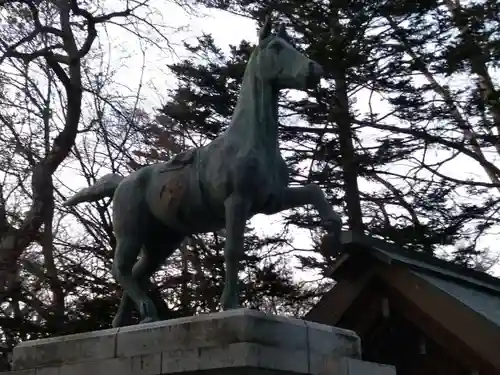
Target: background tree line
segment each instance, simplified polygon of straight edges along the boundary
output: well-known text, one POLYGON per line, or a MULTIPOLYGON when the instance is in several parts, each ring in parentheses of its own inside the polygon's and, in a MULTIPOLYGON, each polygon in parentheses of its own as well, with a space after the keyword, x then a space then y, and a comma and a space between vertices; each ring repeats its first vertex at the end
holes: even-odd
MULTIPOLYGON (((0 276, 0 325, 5 354, 20 340, 108 327, 121 294, 109 273, 115 243, 108 201, 65 209, 60 202, 74 190, 74 178, 83 178, 89 185, 108 171, 127 174, 145 164, 167 160, 179 150, 207 143, 228 126, 247 61, 255 40, 242 41, 225 52, 209 34, 182 46, 171 45, 172 28, 155 22, 153 3, 128 1, 117 10, 97 1, 62 0, 58 1, 4 0, 0 2, 0 276), (128 90, 118 76, 117 61, 109 58, 119 52, 110 35, 117 28, 152 50, 186 51, 188 56, 167 67, 177 80, 174 89, 158 93, 163 99, 161 108, 150 110, 142 83, 137 91, 128 90)), ((269 11, 286 24, 298 48, 323 65, 327 74, 320 87, 303 94, 285 92, 280 99, 280 134, 282 150, 292 173, 293 183, 314 182, 321 185, 333 206, 345 216, 345 229, 374 235, 410 249, 440 255, 466 266, 488 270, 496 261, 496 253, 489 248, 499 227, 500 151, 500 104, 498 71, 500 55, 500 5, 492 0, 465 2, 424 0, 412 3, 401 1, 310 1, 188 0, 180 5, 193 14, 213 8, 251 18, 260 25, 269 11)), ((243 301, 248 307, 301 316, 332 284, 322 276, 336 253, 318 253, 322 233, 314 210, 302 209, 279 215, 279 230, 263 235, 249 224, 246 242, 243 301), (299 231, 311 241, 307 248, 299 248, 294 238, 299 231)), ((224 231, 186 239, 180 250, 156 277, 150 292, 161 294, 165 302, 163 317, 169 318, 216 310, 222 288, 224 231)), ((147 70, 149 55, 144 49, 142 71, 147 70)))

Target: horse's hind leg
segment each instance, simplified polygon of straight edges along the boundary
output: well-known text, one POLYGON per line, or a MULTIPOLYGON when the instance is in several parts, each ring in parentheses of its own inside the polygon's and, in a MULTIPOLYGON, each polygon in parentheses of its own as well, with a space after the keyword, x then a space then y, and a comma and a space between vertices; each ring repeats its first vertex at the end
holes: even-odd
MULTIPOLYGON (((143 290, 147 290, 151 276, 158 270, 165 261, 177 248, 181 241, 180 239, 175 241, 171 240, 167 243, 159 241, 150 240, 143 248, 142 256, 140 258, 133 267, 132 276, 139 284, 143 290)), ((129 321, 133 307, 133 302, 126 291, 124 291, 119 308, 112 324, 113 327, 118 327, 126 325, 129 321)), ((165 303, 162 301, 153 300, 157 311, 160 309, 160 303, 165 303)))
MULTIPOLYGON (((132 310, 134 306, 134 301, 129 297, 128 293, 124 289, 122 296, 119 307, 115 316, 112 323, 112 327, 119 327, 127 325, 131 323, 131 316, 132 310)), ((136 263, 133 267, 132 272, 132 277, 137 280, 143 290, 147 290, 148 286, 148 279, 147 275, 153 274, 154 270, 152 270, 153 266, 151 260, 147 256, 143 254, 136 263)), ((156 301, 154 301, 155 306, 156 305, 156 301)))
MULTIPOLYGON (((113 267, 113 275, 122 287, 124 291, 124 297, 128 296, 135 304, 140 313, 143 322, 149 322, 158 320, 156 308, 150 298, 149 298, 137 279, 133 275, 133 268, 139 254, 142 244, 138 236, 129 235, 127 236, 119 236, 117 239, 117 245, 114 258, 113 267)), ((121 320, 121 317, 117 317, 121 320)))

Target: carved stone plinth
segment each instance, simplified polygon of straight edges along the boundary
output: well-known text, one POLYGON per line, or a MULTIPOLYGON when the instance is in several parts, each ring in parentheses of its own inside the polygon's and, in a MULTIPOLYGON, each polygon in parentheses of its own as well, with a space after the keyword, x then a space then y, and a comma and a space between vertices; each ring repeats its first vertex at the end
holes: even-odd
POLYGON ((13 349, 13 371, 4 374, 15 375, 154 375, 180 373, 192 375, 284 375, 301 374, 324 375, 392 375, 396 373, 392 367, 360 361, 361 351, 360 339, 354 332, 302 320, 275 316, 247 309, 240 309, 224 312, 146 324, 26 342, 13 349))

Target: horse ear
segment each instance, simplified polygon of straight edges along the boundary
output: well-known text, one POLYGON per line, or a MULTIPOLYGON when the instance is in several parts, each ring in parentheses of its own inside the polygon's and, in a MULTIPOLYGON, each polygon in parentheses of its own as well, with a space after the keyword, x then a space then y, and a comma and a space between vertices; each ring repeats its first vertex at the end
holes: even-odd
POLYGON ((268 37, 270 35, 272 27, 272 23, 271 18, 269 15, 267 15, 263 26, 262 27, 259 32, 259 40, 261 41, 268 37))
POLYGON ((286 40, 288 37, 286 30, 285 25, 284 23, 281 23, 278 29, 277 34, 280 37, 286 40))

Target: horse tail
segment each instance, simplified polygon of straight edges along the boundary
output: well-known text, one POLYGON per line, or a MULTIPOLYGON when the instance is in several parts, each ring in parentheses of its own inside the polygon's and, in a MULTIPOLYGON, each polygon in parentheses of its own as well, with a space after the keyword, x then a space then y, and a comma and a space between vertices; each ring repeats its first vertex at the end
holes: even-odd
POLYGON ((64 206, 73 206, 78 204, 82 202, 92 202, 107 197, 113 197, 116 190, 119 185, 124 179, 125 177, 115 174, 107 174, 101 178, 93 185, 83 189, 79 191, 63 203, 64 206))

